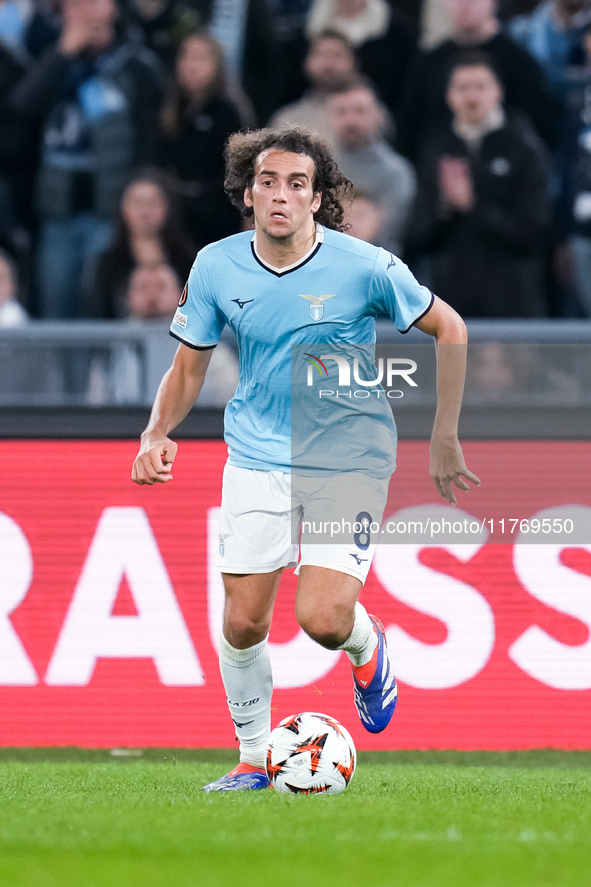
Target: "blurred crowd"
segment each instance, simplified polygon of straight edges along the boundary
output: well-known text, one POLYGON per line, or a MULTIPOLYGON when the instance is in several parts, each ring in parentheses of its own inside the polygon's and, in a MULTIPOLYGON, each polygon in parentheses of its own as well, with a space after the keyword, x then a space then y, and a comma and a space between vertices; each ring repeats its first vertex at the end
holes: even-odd
POLYGON ((198 248, 243 229, 244 221, 223 192, 224 145, 229 134, 244 127, 301 125, 329 140, 342 169, 355 185, 356 198, 348 208, 349 232, 403 256, 420 279, 467 317, 591 317, 591 0, 237 0, 0 0, 0 327, 22 324, 29 318, 168 318, 176 305, 198 248))

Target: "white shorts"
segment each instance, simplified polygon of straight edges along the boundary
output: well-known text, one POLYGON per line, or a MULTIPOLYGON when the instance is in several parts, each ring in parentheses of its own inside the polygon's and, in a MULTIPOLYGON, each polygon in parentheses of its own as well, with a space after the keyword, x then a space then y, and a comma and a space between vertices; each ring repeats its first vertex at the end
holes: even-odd
POLYGON ((219 549, 218 566, 222 572, 244 574, 272 572, 283 567, 295 566, 297 574, 303 565, 319 566, 350 574, 365 584, 375 548, 372 538, 376 536, 386 503, 389 479, 377 480, 357 471, 328 478, 297 478, 292 485, 292 476, 281 472, 246 469, 226 464, 224 471, 219 529, 219 549))

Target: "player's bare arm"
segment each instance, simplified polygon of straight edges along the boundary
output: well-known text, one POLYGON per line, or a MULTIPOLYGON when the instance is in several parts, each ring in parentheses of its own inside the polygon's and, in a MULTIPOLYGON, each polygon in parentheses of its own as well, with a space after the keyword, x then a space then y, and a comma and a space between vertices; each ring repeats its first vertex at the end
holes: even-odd
POLYGON ((466 370, 467 334, 464 322, 451 306, 436 297, 430 311, 416 325, 419 329, 435 338, 437 349, 437 408, 430 448, 430 475, 440 495, 454 507, 458 502, 452 485, 465 491, 470 489, 468 482, 480 486, 480 479, 467 468, 458 437, 458 427, 466 370))
POLYGON ((180 344, 171 367, 163 378, 156 396, 148 425, 141 436, 141 446, 132 468, 132 480, 141 485, 152 485, 156 483, 165 483, 172 480, 171 469, 178 447, 167 435, 184 419, 195 402, 200 392, 213 350, 196 350, 184 345, 180 344))

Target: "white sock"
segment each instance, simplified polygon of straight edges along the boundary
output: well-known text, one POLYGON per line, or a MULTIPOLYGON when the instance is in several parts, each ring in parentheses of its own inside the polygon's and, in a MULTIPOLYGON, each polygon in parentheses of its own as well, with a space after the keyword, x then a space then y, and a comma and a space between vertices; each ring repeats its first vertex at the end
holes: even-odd
POLYGON ((271 702, 273 688, 271 666, 266 639, 258 644, 243 650, 235 649, 222 635, 220 639, 219 658, 221 676, 224 684, 229 709, 240 745, 240 761, 265 769, 265 755, 270 736, 271 702))
POLYGON ((358 601, 355 605, 355 616, 353 629, 350 635, 338 649, 344 650, 347 654, 353 666, 361 666, 367 664, 371 659, 377 644, 377 638, 373 625, 365 608, 358 601))

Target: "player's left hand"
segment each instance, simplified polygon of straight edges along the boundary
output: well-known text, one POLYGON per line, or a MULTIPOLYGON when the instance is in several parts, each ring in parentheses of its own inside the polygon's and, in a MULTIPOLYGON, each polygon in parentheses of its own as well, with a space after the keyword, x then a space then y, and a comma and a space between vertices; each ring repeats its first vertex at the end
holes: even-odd
POLYGON ((480 479, 467 468, 459 441, 457 437, 453 438, 439 439, 435 437, 431 440, 430 453, 430 467, 429 472, 435 486, 441 497, 449 502, 452 507, 456 507, 457 501, 452 485, 467 492, 470 488, 467 481, 477 486, 481 484, 480 479))

